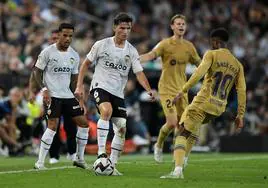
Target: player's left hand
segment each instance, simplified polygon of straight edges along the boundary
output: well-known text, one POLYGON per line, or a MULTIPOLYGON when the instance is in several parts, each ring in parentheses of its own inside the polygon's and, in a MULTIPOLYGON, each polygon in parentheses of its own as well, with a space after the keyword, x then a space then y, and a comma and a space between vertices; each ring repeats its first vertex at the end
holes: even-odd
POLYGON ((240 133, 242 128, 243 128, 244 124, 243 123, 243 119, 239 117, 236 117, 235 122, 236 128, 235 132, 236 130, 236 133, 240 133))
POLYGON ((83 110, 85 116, 87 113, 87 108, 85 103, 81 100, 81 103, 79 100, 79 104, 81 108, 81 110, 83 110))
POLYGON ((179 99, 183 97, 184 93, 180 91, 173 100, 172 103, 174 106, 176 104, 179 99))
POLYGON ((80 101, 83 99, 83 88, 77 87, 75 90, 74 95, 77 100, 80 101))

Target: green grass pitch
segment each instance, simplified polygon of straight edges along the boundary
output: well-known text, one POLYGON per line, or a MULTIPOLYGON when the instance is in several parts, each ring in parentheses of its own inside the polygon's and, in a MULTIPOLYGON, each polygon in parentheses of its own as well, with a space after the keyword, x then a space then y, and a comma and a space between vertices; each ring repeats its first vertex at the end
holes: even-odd
MULTIPOLYGON (((237 188, 242 187, 255 188, 259 187, 263 188, 268 187, 268 154, 219 154, 211 153, 209 154, 192 154, 187 167, 184 173, 184 179, 160 179, 159 177, 170 172, 173 167, 172 159, 171 155, 164 155, 165 162, 161 164, 156 164, 153 160, 153 155, 123 155, 117 168, 125 175, 120 177, 108 176, 96 176, 92 171, 73 168, 71 162, 67 161, 62 155, 61 162, 55 165, 46 165, 50 169, 43 171, 31 170, 37 157, 5 158, 0 158, 0 188, 72 188, 100 188, 104 187, 111 188, 133 188, 155 188, 162 187, 166 188, 191 187, 200 188, 202 187, 207 188, 211 187, 220 188, 237 188)), ((87 156, 86 160, 89 164, 93 164, 96 156, 87 156)))

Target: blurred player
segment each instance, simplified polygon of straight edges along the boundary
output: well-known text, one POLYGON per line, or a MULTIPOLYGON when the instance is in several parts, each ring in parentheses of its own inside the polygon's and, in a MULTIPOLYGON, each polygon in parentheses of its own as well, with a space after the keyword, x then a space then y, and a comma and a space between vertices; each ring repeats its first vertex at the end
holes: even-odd
POLYGON ((85 145, 87 144, 88 136, 88 126, 86 118, 83 115, 83 110, 79 105, 73 94, 77 81, 78 76, 79 56, 78 54, 70 45, 74 31, 74 27, 70 24, 64 23, 59 26, 59 38, 57 42, 49 46, 42 51, 39 56, 33 71, 33 77, 35 81, 42 90, 43 94, 43 103, 46 107, 46 111, 48 119, 48 126, 41 139, 40 151, 39 153, 38 160, 35 164, 35 169, 45 169, 44 164, 45 158, 53 140, 54 135, 55 135, 59 119, 63 111, 67 112, 71 116, 74 123, 78 125, 78 130, 76 135, 77 143, 77 157, 73 165, 83 168, 88 168, 84 160, 84 155, 85 145))
MULTIPOLYGON (((174 105, 173 106, 172 101, 176 95, 178 91, 182 89, 182 87, 186 81, 186 76, 185 71, 187 63, 196 64, 194 65, 198 66, 201 60, 193 44, 183 38, 186 31, 186 19, 184 15, 177 14, 172 17, 170 22, 170 26, 173 32, 173 36, 163 40, 150 52, 143 55, 141 55, 141 62, 144 62, 152 60, 158 57, 161 57, 163 62, 162 69, 162 73, 160 78, 158 87, 160 96, 160 99, 166 119, 166 123, 162 127, 160 130, 157 142, 154 146, 154 159, 158 162, 163 162, 162 151, 164 142, 167 137, 177 125, 179 121, 184 110, 188 104, 188 97, 186 92, 183 98, 174 105)), ((187 152, 185 160, 187 161, 188 157, 192 147, 196 140, 197 135, 191 135, 187 141, 187 152)))
POLYGON ((185 110, 180 121, 180 130, 176 136, 174 151, 175 169, 171 174, 160 177, 163 178, 183 178, 183 171, 182 171, 187 140, 192 134, 196 134, 199 130, 201 124, 221 115, 225 110, 229 93, 234 84, 235 84, 238 98, 238 108, 235 123, 238 131, 243 127, 243 118, 245 110, 246 100, 246 87, 243 68, 242 64, 237 60, 227 48, 227 42, 229 38, 228 32, 224 28, 219 28, 212 31, 210 37, 210 42, 212 49, 207 51, 204 56, 201 63, 189 80, 183 87, 182 89, 174 99, 174 103, 182 99, 185 94, 192 87, 205 75, 203 83, 201 88, 197 95, 193 100, 193 101, 185 110))
MULTIPOLYGON (((112 162, 113 166, 115 166, 123 148, 125 140, 126 126, 126 109, 124 101, 124 96, 123 92, 127 82, 129 72, 131 68, 136 75, 138 81, 153 99, 154 98, 153 93, 140 63, 138 52, 127 40, 131 30, 133 20, 127 13, 120 13, 114 18, 113 25, 114 36, 96 42, 82 64, 79 75, 75 95, 80 98, 82 97, 82 87, 84 76, 90 64, 94 63, 95 67, 95 70, 91 84, 90 90, 91 95, 97 105, 100 114, 100 118, 97 124, 98 150, 98 157, 107 157, 106 152, 106 144, 109 127, 109 120, 111 119, 113 123, 114 135, 111 147, 111 154, 110 158, 112 162)), ((113 175, 123 175, 115 169, 113 175)))

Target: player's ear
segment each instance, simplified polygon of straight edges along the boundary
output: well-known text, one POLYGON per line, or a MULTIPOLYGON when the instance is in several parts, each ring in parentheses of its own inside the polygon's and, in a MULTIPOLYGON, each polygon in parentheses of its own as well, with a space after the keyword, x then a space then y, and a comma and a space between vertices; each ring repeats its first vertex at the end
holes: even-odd
POLYGON ((171 31, 172 29, 173 31, 174 25, 175 24, 170 24, 171 31))
POLYGON ((116 25, 114 23, 112 27, 113 31, 114 33, 116 29, 116 25))

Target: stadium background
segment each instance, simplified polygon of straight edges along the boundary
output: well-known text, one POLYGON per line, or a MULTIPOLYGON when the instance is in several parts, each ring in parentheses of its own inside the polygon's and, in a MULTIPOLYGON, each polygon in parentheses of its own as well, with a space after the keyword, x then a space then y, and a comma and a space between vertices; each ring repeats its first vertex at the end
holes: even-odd
MULTIPOLYGON (((115 14, 121 11, 129 12, 134 16, 135 21, 129 41, 137 48, 140 54, 147 52, 153 48, 160 40, 171 35, 169 24, 170 17, 177 13, 183 13, 187 18, 187 32, 185 38, 193 42, 201 57, 209 47, 208 34, 213 28, 221 26, 227 28, 230 32, 231 38, 228 46, 244 66, 247 85, 247 111, 245 115, 245 126, 240 135, 234 133, 232 121, 235 116, 237 104, 235 92, 233 91, 229 98, 229 104, 225 113, 209 125, 204 127, 198 145, 203 147, 196 147, 196 151, 268 151, 268 141, 267 137, 268 131, 268 53, 268 7, 266 1, 244 0, 231 1, 217 0, 150 0, 146 1, 142 0, 65 0, 61 1, 43 0, 1 0, 0 7, 1 16, 0 43, 0 88, 1 98, 6 97, 11 87, 18 86, 24 88, 24 101, 26 101, 29 76, 33 65, 43 47, 47 45, 51 31, 57 28, 61 22, 72 22, 75 26, 75 33, 72 45, 78 52, 82 61, 96 40, 112 35, 112 19, 115 14)), ((164 122, 164 116, 159 103, 153 103, 149 102, 139 86, 135 86, 135 80, 130 75, 131 79, 126 91, 126 99, 130 113, 127 136, 129 145, 128 152, 151 152, 150 143, 154 141, 160 128, 164 122)), ((145 63, 145 71, 153 88, 157 89, 157 84, 161 71, 161 62, 157 61, 145 63)), ((25 142, 32 141, 32 135, 27 135, 28 130, 36 129, 34 125, 21 121, 17 121, 19 142, 25 142)), ((89 100, 88 104, 89 110, 88 118, 94 124, 97 119, 96 110, 89 100)), ((91 133, 91 147, 87 151, 94 150, 95 145, 94 133, 91 133)), ((189 92, 190 98, 194 96, 200 85, 198 85, 189 92)), ((89 68, 88 77, 85 82, 89 85, 93 68, 89 68)), ((165 151, 170 151, 171 138, 165 147, 165 151)), ((190 76, 194 68, 189 66, 186 73, 190 76)), ((26 150, 22 151, 30 155, 35 152, 26 150)), ((29 115, 22 114, 17 118, 31 116, 29 111, 29 115)))

